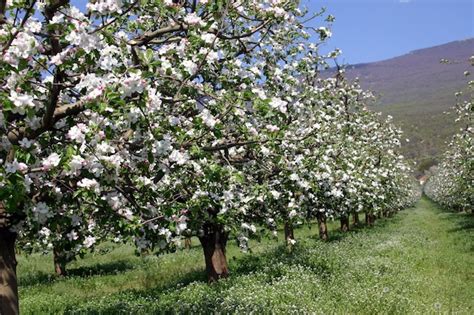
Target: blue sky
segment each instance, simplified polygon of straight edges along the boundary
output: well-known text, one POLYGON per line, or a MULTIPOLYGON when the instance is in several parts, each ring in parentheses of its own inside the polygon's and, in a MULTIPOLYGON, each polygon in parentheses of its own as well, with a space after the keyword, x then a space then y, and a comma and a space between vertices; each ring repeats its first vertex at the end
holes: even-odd
MULTIPOLYGON (((333 27, 333 38, 328 42, 323 50, 329 50, 336 47, 342 49, 343 53, 339 60, 343 63, 351 64, 375 61, 386 59, 400 55, 416 49, 433 46, 456 40, 460 40, 474 37, 474 0, 302 0, 302 4, 314 12, 323 7, 327 7, 327 12, 337 17, 333 27)), ((313 26, 321 26, 321 20, 313 21, 313 26)))
MULTIPOLYGON (((311 13, 318 11, 323 7, 327 7, 327 13, 335 16, 336 20, 333 26, 333 38, 324 46, 323 53, 338 47, 344 52, 339 59, 343 64, 352 64, 382 60, 401 55, 416 49, 429 47, 457 40, 465 39, 474 37, 474 0, 301 0, 302 6, 307 6, 311 13)), ((85 9, 86 0, 72 0, 72 3, 81 9, 85 9)), ((323 25, 322 20, 315 20, 312 24, 319 27, 323 25)))

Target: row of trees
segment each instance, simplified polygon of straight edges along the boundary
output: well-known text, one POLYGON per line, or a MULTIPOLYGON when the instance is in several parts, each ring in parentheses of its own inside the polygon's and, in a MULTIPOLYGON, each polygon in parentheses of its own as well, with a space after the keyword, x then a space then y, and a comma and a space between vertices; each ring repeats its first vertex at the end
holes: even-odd
POLYGON ((5 284, 0 287, 0 314, 18 313, 15 248, 19 234, 19 245, 28 250, 49 249, 54 251, 57 271, 62 274, 68 261, 92 248, 102 240, 134 241, 138 249, 167 250, 176 246, 186 237, 197 236, 202 244, 209 280, 214 281, 228 274, 225 248, 229 235, 234 235, 245 250, 249 236, 262 226, 273 230, 285 223, 286 239, 290 244, 294 242, 292 227, 297 220, 317 218, 322 238, 327 238, 326 219, 339 217, 347 228, 348 215, 366 212, 370 222, 377 213, 396 211, 408 205, 417 197, 402 156, 397 155, 400 133, 390 122, 364 108, 369 96, 357 84, 346 82, 341 69, 334 78, 322 78, 319 72, 327 67, 326 59, 337 57, 339 50, 323 55, 318 53, 320 45, 332 34, 327 27, 311 28, 307 21, 323 17, 329 25, 334 18, 322 11, 310 16, 299 7, 299 1, 267 0, 93 1, 82 11, 65 0, 24 0, 12 1, 0 0, 0 41, 2 52, 0 76, 0 277, 5 284))
MULTIPOLYGON (((473 97, 474 81, 470 80, 466 91, 457 93, 458 101, 455 108, 457 115, 456 122, 461 123, 461 131, 454 136, 449 145, 449 149, 445 152, 441 161, 434 173, 428 180, 424 189, 426 194, 432 199, 447 208, 459 211, 474 211, 474 188, 473 184, 474 176, 474 144, 473 137, 474 131, 473 127, 474 119, 473 115, 474 111, 474 99, 473 97)), ((474 56, 469 59, 474 67, 474 56)), ((470 74, 467 70, 464 75, 469 76, 470 74)))

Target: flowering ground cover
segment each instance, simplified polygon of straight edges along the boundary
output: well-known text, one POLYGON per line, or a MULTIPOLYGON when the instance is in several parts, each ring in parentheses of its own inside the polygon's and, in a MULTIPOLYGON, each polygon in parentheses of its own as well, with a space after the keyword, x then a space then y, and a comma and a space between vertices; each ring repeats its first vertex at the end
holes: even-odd
POLYGON ((283 245, 283 231, 279 232, 280 240, 269 239, 251 240, 252 253, 242 253, 234 240, 229 241, 227 252, 231 277, 208 286, 203 270, 202 249, 194 239, 192 248, 158 256, 151 254, 142 257, 134 256, 134 246, 103 244, 92 254, 87 254, 85 258, 71 263, 69 276, 62 278, 55 276, 50 256, 35 254, 27 258, 19 255, 20 305, 23 314, 63 313, 74 314, 144 314, 170 312, 221 313, 267 312, 284 313, 298 312, 305 313, 445 313, 472 314, 474 310, 474 274, 471 267, 474 263, 474 228, 471 215, 444 211, 423 197, 414 208, 407 209, 390 218, 377 220, 373 229, 363 226, 345 234, 336 232, 336 223, 329 223, 330 239, 327 243, 317 238, 317 226, 302 226, 295 230, 296 243, 290 254, 283 245))

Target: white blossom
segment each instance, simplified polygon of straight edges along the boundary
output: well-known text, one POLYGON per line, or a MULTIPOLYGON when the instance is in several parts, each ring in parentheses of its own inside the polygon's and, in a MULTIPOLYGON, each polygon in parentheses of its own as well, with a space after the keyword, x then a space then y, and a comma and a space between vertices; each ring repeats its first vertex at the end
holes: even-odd
POLYGON ((272 98, 269 104, 272 108, 277 109, 281 112, 284 113, 288 112, 287 111, 287 106, 288 102, 284 101, 279 98, 273 97, 275 98, 272 98))
POLYGON ((78 182, 77 185, 78 187, 90 190, 94 190, 94 191, 98 192, 99 187, 99 183, 94 179, 83 178, 83 179, 78 182))
POLYGON ((59 165, 61 158, 58 153, 51 153, 42 163, 43 169, 46 171, 51 169, 59 165))
POLYGON ((33 108, 35 107, 34 100, 32 96, 27 94, 21 94, 11 90, 9 98, 13 103, 15 107, 12 110, 13 113, 17 113, 23 115, 24 115, 28 107, 33 108))
POLYGON ((169 159, 171 162, 175 162, 179 165, 183 165, 184 164, 189 160, 189 155, 188 157, 187 153, 183 153, 178 150, 173 150, 170 155, 169 158, 169 159))
POLYGON ((87 236, 84 241, 83 244, 86 248, 89 248, 93 246, 96 242, 96 238, 92 236, 87 236))

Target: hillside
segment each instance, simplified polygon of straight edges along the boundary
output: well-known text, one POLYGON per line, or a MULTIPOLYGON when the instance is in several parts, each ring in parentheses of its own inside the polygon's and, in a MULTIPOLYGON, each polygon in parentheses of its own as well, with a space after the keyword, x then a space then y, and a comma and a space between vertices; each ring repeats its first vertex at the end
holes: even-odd
POLYGON ((436 157, 445 150, 446 143, 457 129, 453 122, 454 118, 443 113, 449 111, 456 102, 454 93, 459 90, 465 89, 467 80, 463 72, 469 69, 469 57, 474 54, 474 39, 457 41, 438 46, 417 50, 401 56, 383 61, 346 66, 347 77, 352 79, 358 77, 363 88, 373 91, 377 98, 373 108, 378 111, 394 116, 396 123, 404 129, 406 138, 410 139, 409 143, 403 143, 403 153, 408 157, 417 160, 422 168, 429 164, 432 157, 436 157), (449 60, 450 64, 440 63, 441 58, 449 60))

